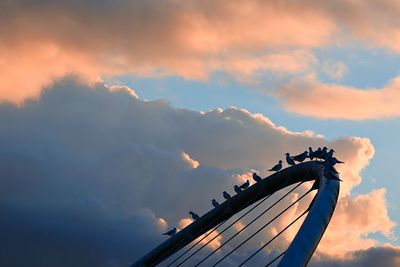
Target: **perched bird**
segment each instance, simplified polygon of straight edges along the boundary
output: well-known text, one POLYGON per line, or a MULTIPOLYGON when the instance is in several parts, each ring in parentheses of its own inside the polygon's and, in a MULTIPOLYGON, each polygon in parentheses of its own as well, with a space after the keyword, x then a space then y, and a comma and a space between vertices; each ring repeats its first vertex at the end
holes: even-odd
POLYGON ((163 235, 166 235, 171 236, 175 235, 177 231, 176 227, 174 227, 174 228, 170 230, 165 233, 161 234, 163 235))
POLYGON ((330 149, 329 152, 328 152, 324 155, 324 159, 327 160, 331 159, 333 157, 333 153, 336 152, 332 149, 330 149))
POLYGON ((315 155, 316 158, 321 159, 325 159, 325 157, 328 152, 328 151, 327 147, 323 147, 323 148, 319 153, 315 155))
POLYGON ((234 191, 238 194, 242 192, 242 190, 239 186, 235 185, 234 187, 234 191))
POLYGON ((296 164, 293 159, 290 155, 289 153, 284 154, 286 155, 286 160, 288 164, 292 166, 296 165, 296 164))
POLYGON ((227 200, 228 200, 232 197, 225 191, 223 193, 223 197, 227 200))
POLYGON ((315 157, 313 158, 318 158, 318 157, 322 152, 322 151, 321 147, 317 147, 319 148, 315 151, 314 152, 313 156, 315 157))
POLYGON ((280 171, 278 170, 282 169, 282 160, 279 160, 279 163, 275 165, 275 166, 268 170, 271 171, 280 171))
POLYGON ((214 199, 212 199, 212 204, 214 207, 218 207, 219 205, 219 203, 214 199))
POLYGON ((315 152, 313 151, 311 147, 309 147, 308 158, 309 156, 310 160, 313 160, 315 156, 315 152))
POLYGON ((326 156, 324 155, 328 152, 328 148, 324 146, 322 149, 321 154, 322 156, 326 156))
POLYGON ((262 180, 262 178, 255 173, 254 172, 252 176, 253 178, 256 182, 261 182, 262 180))
POLYGON ((245 189, 249 187, 250 183, 248 179, 246 182, 241 185, 240 186, 241 189, 245 189))
POLYGON ((195 213, 191 211, 189 211, 189 212, 194 220, 196 220, 200 219, 200 216, 195 213))
POLYGON ((331 157, 333 158, 328 159, 328 163, 333 166, 336 164, 340 164, 345 162, 339 160, 335 157, 331 157))
POLYGON ((303 162, 308 156, 308 151, 304 151, 304 152, 298 155, 292 157, 293 159, 294 160, 299 162, 303 162))

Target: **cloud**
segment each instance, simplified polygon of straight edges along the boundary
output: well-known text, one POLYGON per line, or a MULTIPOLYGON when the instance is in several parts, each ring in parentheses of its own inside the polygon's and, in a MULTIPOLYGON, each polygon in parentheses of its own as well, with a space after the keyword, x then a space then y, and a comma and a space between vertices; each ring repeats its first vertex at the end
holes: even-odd
MULTIPOLYGON (((305 1, 301 3, 276 1, 236 1, 234 5, 228 1, 209 1, 193 2, 172 0, 159 2, 141 0, 95 1, 60 0, 56 1, 17 0, 1 2, 0 30, 2 37, 0 44, 0 66, 3 74, 0 83, 0 100, 20 102, 29 97, 37 97, 43 85, 47 84, 55 77, 60 77, 73 71, 86 75, 91 80, 121 74, 152 76, 178 75, 190 79, 206 80, 213 71, 225 71, 241 81, 257 80, 260 73, 287 74, 301 74, 315 68, 315 59, 312 52, 312 48, 327 47, 355 42, 365 43, 371 47, 383 47, 399 53, 399 4, 392 0, 379 1, 379 9, 373 0, 361 2, 337 1, 333 4, 329 1, 305 1)), ((335 78, 343 75, 343 66, 328 70, 335 78)))
POLYGON ((318 252, 339 258, 346 258, 348 253, 353 251, 354 248, 361 249, 367 249, 379 245, 377 241, 370 237, 365 233, 380 233, 388 237, 392 236, 392 230, 396 224, 388 217, 387 204, 385 198, 385 189, 377 189, 367 194, 354 197, 348 196, 341 198, 337 205, 336 210, 327 231, 318 247, 318 252), (342 242, 347 239, 353 242, 342 242))
POLYGON ((382 88, 374 88, 362 89, 335 84, 327 84, 317 81, 315 77, 312 75, 299 79, 295 79, 275 91, 276 95, 282 102, 284 107, 287 111, 296 113, 301 115, 321 118, 326 119, 343 119, 356 120, 379 119, 400 116, 400 108, 398 104, 400 100, 400 78, 396 77, 382 88))
MULTIPOLYGON (((7 125, 0 133, 0 207, 6 220, 0 220, 0 233, 3 238, 1 265, 18 265, 55 266, 72 265, 119 266, 129 264, 165 239, 161 234, 168 228, 187 223, 188 211, 192 210, 201 215, 210 210, 212 197, 222 202, 221 192, 227 190, 232 193, 232 185, 242 182, 253 169, 263 176, 270 174, 267 170, 286 152, 297 153, 310 146, 327 146, 335 148, 346 163, 340 171, 344 180, 341 201, 347 208, 337 208, 336 217, 349 219, 349 211, 358 224, 364 224, 350 239, 340 240, 343 253, 369 247, 362 241, 368 233, 377 232, 390 236, 393 224, 387 214, 384 189, 354 197, 350 195, 352 188, 361 182, 360 171, 367 166, 374 153, 372 144, 365 138, 345 138, 329 142, 322 137, 311 132, 293 132, 272 122, 262 114, 254 114, 239 108, 218 109, 206 112, 199 112, 173 108, 164 101, 143 101, 128 87, 108 87, 101 83, 90 84, 73 77, 67 77, 52 84, 35 100, 26 101, 20 105, 0 103, 0 125, 7 125), (366 209, 370 209, 377 216, 364 218, 366 209)), ((305 207, 306 203, 296 206, 293 212, 277 222, 276 230, 305 207)), ((249 251, 263 242, 274 231, 268 231, 252 242, 249 251)), ((333 228, 330 241, 345 234, 349 229, 333 228)), ((276 247, 286 244, 285 240, 276 247)))
POLYGON ((336 258, 331 258, 327 257, 321 260, 312 260, 309 265, 311 267, 356 267, 360 266, 366 267, 379 266, 392 267, 399 266, 400 262, 400 248, 393 247, 389 246, 382 246, 384 247, 379 247, 356 251, 357 252, 352 253, 350 259, 339 260, 336 258))
POLYGON ((327 60, 322 64, 321 71, 327 75, 332 79, 334 79, 338 80, 342 79, 347 72, 348 72, 348 68, 345 63, 338 61, 327 60))

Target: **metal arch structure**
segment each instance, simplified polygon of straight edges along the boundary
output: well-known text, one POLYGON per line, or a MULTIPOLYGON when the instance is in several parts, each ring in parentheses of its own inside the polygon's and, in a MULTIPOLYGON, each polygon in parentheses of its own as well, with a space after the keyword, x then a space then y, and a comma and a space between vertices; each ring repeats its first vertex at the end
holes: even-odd
POLYGON ((302 267, 306 266, 314 252, 328 225, 335 208, 337 202, 340 186, 338 174, 332 166, 326 163, 319 161, 309 161, 286 168, 265 178, 260 182, 254 184, 239 194, 234 195, 231 199, 227 200, 198 219, 155 248, 130 266, 133 267, 154 266, 160 263, 191 242, 214 227, 221 223, 252 204, 269 195, 284 188, 299 182, 316 181, 318 191, 310 208, 308 214, 293 240, 279 263, 278 267, 302 267))

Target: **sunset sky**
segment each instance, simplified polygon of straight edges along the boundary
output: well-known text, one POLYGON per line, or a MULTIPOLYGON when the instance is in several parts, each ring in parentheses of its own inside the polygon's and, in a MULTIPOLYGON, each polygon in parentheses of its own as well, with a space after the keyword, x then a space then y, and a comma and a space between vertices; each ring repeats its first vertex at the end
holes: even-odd
MULTIPOLYGON (((127 266, 166 239, 160 234, 175 226, 181 228, 190 222, 189 209, 203 214, 210 210, 212 197, 222 201, 221 193, 250 178, 253 171, 265 177, 269 169, 287 152, 299 154, 309 147, 327 146, 336 149, 337 157, 347 163, 338 167, 342 179, 340 196, 333 219, 310 264, 314 267, 371 266, 400 266, 400 206, 398 165, 400 146, 400 2, 395 0, 331 1, 181 0, 2 0, 0 4, 0 211, 0 235, 4 243, 0 251, 0 266, 74 266, 127 266)), ((251 251, 273 234, 272 229, 246 248, 251 251)), ((275 246, 278 250, 289 242, 284 240, 275 246)), ((277 225, 292 220, 290 216, 281 219, 277 225)))

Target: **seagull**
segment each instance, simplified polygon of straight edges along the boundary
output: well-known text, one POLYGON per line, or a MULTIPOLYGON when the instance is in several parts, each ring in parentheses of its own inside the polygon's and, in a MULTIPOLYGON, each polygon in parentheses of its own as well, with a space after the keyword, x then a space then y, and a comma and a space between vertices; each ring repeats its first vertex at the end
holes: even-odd
POLYGON ((317 147, 319 148, 315 151, 314 151, 313 155, 315 158, 319 158, 317 157, 321 154, 322 150, 321 147, 317 147))
POLYGON ((299 162, 303 162, 308 156, 308 151, 304 151, 304 152, 298 155, 292 157, 293 159, 294 160, 299 162))
POLYGON ((313 160, 315 156, 315 153, 317 153, 313 151, 311 147, 309 147, 309 151, 308 155, 311 161, 312 160, 313 160))
POLYGON ((282 160, 279 160, 279 163, 275 165, 275 166, 268 170, 271 171, 280 171, 278 170, 282 169, 282 160))
POLYGON ((223 193, 223 197, 227 200, 228 200, 232 197, 225 191, 223 193))
POLYGON ((170 230, 165 233, 161 234, 163 235, 166 235, 171 236, 175 235, 177 231, 176 227, 174 227, 174 228, 170 230))
POLYGON ((328 163, 332 165, 333 166, 338 163, 340 164, 345 162, 339 160, 335 157, 331 157, 333 158, 328 159, 328 163))
POLYGON ((215 208, 219 206, 219 203, 214 199, 212 199, 212 204, 215 208))
POLYGON ((255 173, 254 172, 252 176, 253 178, 256 182, 261 182, 262 180, 262 178, 255 173))
POLYGON ((290 155, 289 153, 284 154, 286 155, 286 160, 288 164, 292 166, 296 165, 296 164, 293 159, 290 155))
POLYGON ((326 153, 324 157, 326 161, 327 160, 328 160, 332 158, 333 157, 333 153, 336 152, 332 149, 330 149, 329 152, 326 153))
POLYGON ((242 192, 242 190, 239 186, 235 185, 234 187, 234 191, 238 194, 242 192))
POLYGON ((327 149, 328 151, 327 147, 323 147, 323 149, 319 152, 321 153, 316 154, 315 157, 319 159, 325 159, 325 157, 328 152, 327 149))
POLYGON ((194 220, 199 220, 200 218, 200 216, 195 213, 191 211, 189 211, 189 212, 194 220))
POLYGON ((248 179, 246 182, 241 185, 240 186, 241 189, 245 189, 249 187, 250 183, 248 179))

